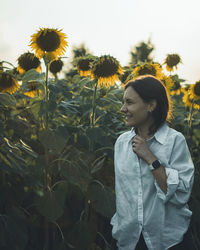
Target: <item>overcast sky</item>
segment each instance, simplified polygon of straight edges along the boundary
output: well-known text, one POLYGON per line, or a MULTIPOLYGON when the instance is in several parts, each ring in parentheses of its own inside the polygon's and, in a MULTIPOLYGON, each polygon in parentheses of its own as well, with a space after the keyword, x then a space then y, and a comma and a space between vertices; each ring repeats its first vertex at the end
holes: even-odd
POLYGON ((154 56, 156 61, 162 63, 168 53, 177 53, 181 56, 183 63, 176 72, 189 83, 193 83, 200 79, 200 17, 199 13, 200 7, 200 0, 169 0, 167 1, 161 0, 72 0, 0 0, 0 60, 6 60, 16 65, 16 59, 23 53, 27 52, 29 48, 30 38, 40 27, 55 28, 63 29, 63 31, 67 36, 69 46, 65 55, 70 57, 72 46, 84 42, 91 52, 98 56, 105 54, 109 54, 118 59, 124 67, 130 59, 129 54, 132 47, 142 41, 146 41, 150 38, 155 47, 154 56))

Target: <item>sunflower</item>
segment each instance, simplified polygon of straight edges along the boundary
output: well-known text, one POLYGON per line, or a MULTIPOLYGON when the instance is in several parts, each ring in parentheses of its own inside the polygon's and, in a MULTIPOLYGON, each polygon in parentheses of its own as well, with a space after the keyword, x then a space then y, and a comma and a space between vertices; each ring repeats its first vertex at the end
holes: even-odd
POLYGON ((17 80, 11 75, 5 72, 1 72, 0 75, 0 92, 4 93, 7 92, 11 94, 15 93, 20 86, 17 80))
POLYGON ((91 75, 91 65, 95 58, 91 56, 84 56, 86 57, 82 57, 78 59, 77 64, 77 70, 80 75, 80 76, 84 76, 86 77, 91 75))
POLYGON ((195 82, 197 83, 191 85, 190 90, 191 96, 195 101, 200 99, 200 81, 195 82))
POLYGON ((172 81, 173 79, 173 85, 170 91, 170 93, 172 96, 176 95, 180 95, 182 91, 181 81, 182 82, 186 81, 184 80, 179 78, 178 75, 173 75, 174 76, 171 76, 172 81))
POLYGON ((163 74, 161 65, 157 63, 151 62, 150 63, 146 63, 136 66, 133 71, 134 77, 134 78, 142 75, 149 75, 149 74, 154 76, 155 77, 159 79, 163 78, 163 74))
POLYGON ((62 32, 62 29, 58 30, 59 29, 40 28, 40 30, 36 33, 31 36, 32 37, 30 45, 33 51, 34 50, 37 57, 41 58, 45 55, 47 59, 51 60, 54 59, 58 59, 58 56, 62 56, 64 53, 68 44, 66 40, 66 35, 62 32))
POLYGON ((182 61, 179 55, 177 54, 168 54, 163 64, 166 64, 166 67, 167 71, 171 72, 172 70, 173 72, 174 66, 177 70, 177 65, 180 63, 182 63, 182 61))
POLYGON ((56 59, 50 62, 50 64, 49 69, 51 73, 55 75, 61 71, 63 66, 63 64, 62 60, 58 59, 56 59))
POLYGON ((38 57, 37 57, 32 53, 28 52, 23 54, 16 60, 18 61, 18 65, 17 70, 20 74, 24 74, 25 73, 29 70, 32 69, 36 69, 36 71, 40 72, 42 71, 41 67, 41 63, 38 57))
POLYGON ((121 82, 124 84, 125 84, 130 80, 133 78, 132 71, 132 69, 128 67, 124 67, 124 73, 119 77, 121 82))
POLYGON ((3 67, 3 63, 1 61, 0 64, 0 72, 3 72, 4 71, 3 67))
POLYGON ((28 82, 28 91, 24 92, 23 93, 23 94, 32 98, 41 94, 43 92, 37 88, 37 82, 33 81, 29 81, 31 82, 28 82))
POLYGON ((172 80, 171 76, 162 75, 164 76, 160 79, 161 81, 169 92, 170 92, 170 91, 173 87, 174 83, 173 78, 172 80))
POLYGON ((92 66, 92 71, 91 75, 93 79, 98 79, 98 86, 104 86, 109 87, 107 86, 112 86, 116 83, 115 82, 119 80, 119 75, 123 73, 123 71, 120 64, 117 59, 109 55, 104 55, 95 60, 92 66))
POLYGON ((200 109, 200 81, 198 81, 194 84, 192 84, 188 87, 187 91, 186 89, 184 90, 183 91, 184 94, 183 99, 182 99, 185 104, 185 106, 187 106, 191 107, 193 104, 194 109, 200 109))

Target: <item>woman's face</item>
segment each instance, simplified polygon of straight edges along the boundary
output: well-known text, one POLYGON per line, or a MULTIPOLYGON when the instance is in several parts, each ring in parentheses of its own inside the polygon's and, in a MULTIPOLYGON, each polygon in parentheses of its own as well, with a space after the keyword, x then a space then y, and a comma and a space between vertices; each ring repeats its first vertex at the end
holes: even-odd
POLYGON ((126 119, 126 125, 129 126, 133 127, 138 127, 146 125, 148 125, 152 122, 152 118, 149 112, 149 111, 153 111, 153 109, 152 104, 148 103, 145 103, 143 100, 131 86, 130 86, 125 90, 123 100, 124 98, 124 103, 121 109, 121 113, 122 111, 125 115, 126 119))

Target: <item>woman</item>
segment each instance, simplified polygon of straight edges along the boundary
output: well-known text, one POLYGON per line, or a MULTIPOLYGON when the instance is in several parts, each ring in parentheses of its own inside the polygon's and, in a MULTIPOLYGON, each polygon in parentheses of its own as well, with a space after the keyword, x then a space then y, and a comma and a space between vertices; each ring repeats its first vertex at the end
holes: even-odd
POLYGON ((115 144, 115 154, 114 158, 115 166, 116 212, 111 220, 113 238, 117 240, 117 245, 119 250, 150 249, 154 250, 177 249, 195 249, 189 227, 191 217, 192 213, 189 209, 187 203, 190 197, 194 176, 194 168, 190 153, 184 136, 179 132, 169 127, 167 121, 170 117, 170 102, 164 85, 157 79, 149 74, 129 81, 125 87, 124 98, 124 103, 121 110, 126 116, 126 125, 133 128, 131 130, 120 135, 115 144))

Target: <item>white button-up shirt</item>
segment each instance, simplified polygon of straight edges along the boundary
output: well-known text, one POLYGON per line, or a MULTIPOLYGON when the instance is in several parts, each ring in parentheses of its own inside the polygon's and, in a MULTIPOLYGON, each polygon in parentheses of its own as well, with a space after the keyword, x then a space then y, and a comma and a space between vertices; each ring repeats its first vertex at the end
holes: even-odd
POLYGON ((194 167, 188 147, 185 138, 183 134, 171 128, 165 122, 156 132, 153 137, 147 140, 147 142, 151 151, 161 163, 165 169, 167 177, 167 193, 165 194, 161 189, 153 175, 148 164, 134 153, 132 147, 132 138, 136 135, 134 127, 131 131, 126 132, 119 136, 115 144, 114 158, 115 168, 116 212, 111 220, 113 238, 117 239, 117 245, 119 250, 134 250, 142 232, 147 248, 153 250, 165 250, 181 242, 184 234, 187 230, 189 225, 192 213, 189 208, 187 203, 190 197, 194 179, 194 167))

